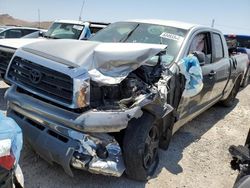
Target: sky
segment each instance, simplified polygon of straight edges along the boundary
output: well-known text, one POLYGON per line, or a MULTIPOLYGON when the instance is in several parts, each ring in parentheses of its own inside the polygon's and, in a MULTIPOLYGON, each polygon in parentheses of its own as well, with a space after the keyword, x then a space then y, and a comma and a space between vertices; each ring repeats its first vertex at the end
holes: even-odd
MULTIPOLYGON (((86 0, 81 17, 84 20, 97 21, 112 22, 131 19, 156 19, 175 20, 210 26, 214 18, 215 22, 214 27, 221 30, 224 33, 246 34, 250 35, 250 0, 242 0, 238 1, 234 0, 208 0, 204 1, 196 0, 142 0, 95 0, 86 0)), ((38 9, 40 9, 40 15, 41 21, 52 21, 58 19, 71 19, 78 20, 83 0, 42 0, 38 1, 34 0, 0 0, 0 14, 6 13, 16 18, 17 18, 29 21, 38 21, 38 9)))

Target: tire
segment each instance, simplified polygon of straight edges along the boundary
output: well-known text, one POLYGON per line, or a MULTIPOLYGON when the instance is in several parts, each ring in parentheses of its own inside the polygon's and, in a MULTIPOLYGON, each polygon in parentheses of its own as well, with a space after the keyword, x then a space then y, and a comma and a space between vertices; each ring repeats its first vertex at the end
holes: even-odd
POLYGON ((238 78, 232 90, 227 99, 226 99, 222 101, 221 102, 222 105, 226 107, 232 107, 234 105, 236 98, 237 95, 239 91, 240 87, 241 78, 238 78))
MULTIPOLYGON (((166 150, 170 147, 169 146, 172 136, 173 124, 174 126, 175 119, 172 113, 170 113, 166 118, 164 122, 165 122, 164 125, 166 122, 166 127, 167 127, 165 131, 163 132, 161 136, 159 145, 160 149, 166 150)), ((164 130, 163 127, 162 130, 164 130)))
POLYGON ((244 87, 244 88, 248 85, 249 81, 250 71, 250 66, 247 71, 246 75, 243 82, 242 87, 244 87))
POLYGON ((160 134, 159 129, 154 117, 150 114, 145 112, 141 118, 131 120, 127 128, 125 133, 123 142, 124 158, 125 163, 126 167, 126 173, 129 179, 133 179, 139 181, 145 181, 149 179, 154 173, 158 165, 159 161, 158 153, 159 147, 160 134))

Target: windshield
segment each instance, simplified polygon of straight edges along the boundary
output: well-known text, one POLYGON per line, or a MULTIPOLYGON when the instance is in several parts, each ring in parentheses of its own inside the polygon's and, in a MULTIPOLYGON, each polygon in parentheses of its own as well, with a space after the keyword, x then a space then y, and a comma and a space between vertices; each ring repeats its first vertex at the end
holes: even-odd
POLYGON ((140 43, 158 44, 162 44, 167 45, 167 54, 162 57, 163 61, 166 63, 170 63, 174 60, 177 55, 186 34, 187 30, 166 26, 151 24, 144 23, 126 22, 119 22, 115 23, 100 31, 90 39, 91 41, 110 42, 140 43))
POLYGON ((83 25, 72 24, 66 23, 53 23, 52 25, 47 32, 46 31, 45 37, 49 38, 58 39, 79 39, 80 36, 84 27, 83 25))

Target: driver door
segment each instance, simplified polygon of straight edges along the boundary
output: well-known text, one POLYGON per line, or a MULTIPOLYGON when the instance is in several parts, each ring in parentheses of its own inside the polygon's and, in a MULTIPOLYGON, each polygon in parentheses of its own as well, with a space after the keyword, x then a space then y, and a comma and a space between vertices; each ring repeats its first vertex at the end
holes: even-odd
POLYGON ((191 44, 189 48, 189 54, 193 53, 195 51, 199 51, 204 53, 205 55, 205 62, 200 62, 203 76, 203 88, 201 92, 195 96, 187 98, 182 97, 178 111, 179 111, 179 118, 185 122, 192 118, 211 103, 211 97, 213 89, 215 85, 216 80, 213 73, 214 69, 214 67, 212 64, 212 50, 211 33, 209 32, 200 32, 195 34, 193 38, 190 40, 192 40, 191 44), (197 42, 197 45, 193 43, 197 42), (198 38, 199 40, 196 39, 198 38))

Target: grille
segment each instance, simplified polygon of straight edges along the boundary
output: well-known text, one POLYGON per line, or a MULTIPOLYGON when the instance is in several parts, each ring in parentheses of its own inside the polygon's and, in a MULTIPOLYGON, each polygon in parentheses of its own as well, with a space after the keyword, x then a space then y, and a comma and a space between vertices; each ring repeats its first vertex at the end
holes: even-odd
POLYGON ((15 83, 21 87, 23 86, 33 91, 37 94, 41 94, 47 98, 51 98, 68 104, 72 103, 73 93, 73 80, 69 76, 56 71, 34 63, 19 57, 15 57, 12 62, 8 74, 8 78, 15 82, 15 83))
POLYGON ((0 49, 0 74, 5 74, 6 71, 9 63, 14 53, 14 52, 1 51, 0 49))

